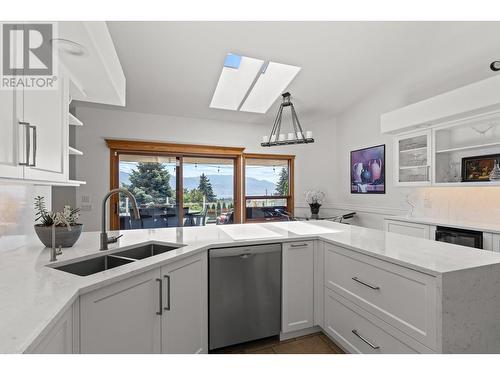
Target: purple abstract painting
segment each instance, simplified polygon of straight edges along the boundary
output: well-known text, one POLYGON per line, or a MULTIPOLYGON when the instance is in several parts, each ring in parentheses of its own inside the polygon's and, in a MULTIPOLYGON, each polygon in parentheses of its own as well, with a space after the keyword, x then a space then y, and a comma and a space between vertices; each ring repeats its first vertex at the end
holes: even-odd
POLYGON ((351 193, 356 194, 360 193, 365 194, 385 194, 385 144, 372 147, 351 151, 351 193))

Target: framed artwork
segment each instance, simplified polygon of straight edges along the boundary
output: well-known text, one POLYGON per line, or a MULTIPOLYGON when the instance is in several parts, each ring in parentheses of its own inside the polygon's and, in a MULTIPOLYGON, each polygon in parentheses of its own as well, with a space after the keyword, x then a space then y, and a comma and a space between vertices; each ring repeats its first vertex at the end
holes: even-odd
POLYGON ((500 161, 500 154, 494 154, 492 155, 488 155, 462 158, 462 182, 474 182, 489 181, 489 176, 494 166, 495 160, 500 161))
POLYGON ((385 194, 385 144, 352 151, 351 152, 350 162, 351 174, 351 194, 385 194))

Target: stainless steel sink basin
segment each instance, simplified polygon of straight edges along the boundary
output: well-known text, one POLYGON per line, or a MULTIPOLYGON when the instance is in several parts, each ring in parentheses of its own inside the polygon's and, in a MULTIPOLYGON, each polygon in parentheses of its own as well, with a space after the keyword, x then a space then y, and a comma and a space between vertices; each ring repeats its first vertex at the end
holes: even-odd
POLYGON ((107 255, 98 257, 75 262, 56 267, 53 268, 66 272, 81 276, 87 276, 110 269, 121 266, 125 264, 130 263, 134 261, 133 259, 129 259, 118 257, 111 255, 107 255))
POLYGON ((180 246, 171 246, 152 244, 148 244, 150 245, 145 245, 137 247, 123 251, 114 253, 113 255, 134 259, 138 260, 143 259, 177 249, 180 246))
POLYGON ((108 255, 100 256, 93 258, 74 262, 59 266, 55 266, 54 268, 59 270, 81 276, 86 276, 124 265, 133 262, 153 256, 158 255, 178 248, 181 246, 170 246, 164 245, 150 244, 140 246, 108 255))

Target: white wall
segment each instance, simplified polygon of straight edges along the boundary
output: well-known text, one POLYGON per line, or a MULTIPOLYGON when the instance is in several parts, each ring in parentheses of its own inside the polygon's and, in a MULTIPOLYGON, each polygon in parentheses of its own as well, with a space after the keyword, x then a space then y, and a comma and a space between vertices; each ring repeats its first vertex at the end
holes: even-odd
POLYGON ((39 195, 45 197, 47 209, 51 210, 51 188, 46 186, 36 186, 27 184, 5 183, 0 183, 0 252, 10 250, 38 240, 33 226, 34 224, 35 215, 33 207, 34 203, 34 198, 39 195))
POLYGON ((335 141, 335 120, 314 124, 303 124, 304 129, 313 130, 317 142, 313 144, 266 148, 260 146, 262 135, 268 134, 272 124, 264 125, 207 120, 201 119, 137 113, 116 109, 79 105, 77 109, 77 115, 84 122, 84 126, 77 129, 76 140, 76 147, 84 152, 84 156, 76 159, 76 179, 85 180, 87 184, 78 188, 76 194, 76 206, 82 206, 82 196, 88 196, 92 207, 91 211, 81 213, 81 220, 85 227, 85 231, 99 230, 101 213, 101 199, 109 189, 109 151, 103 139, 109 138, 158 141, 213 145, 246 147, 246 152, 296 154, 295 171, 296 205, 299 209, 305 204, 303 198, 305 190, 314 188, 324 190, 330 199, 335 195, 335 170, 336 166, 335 141))

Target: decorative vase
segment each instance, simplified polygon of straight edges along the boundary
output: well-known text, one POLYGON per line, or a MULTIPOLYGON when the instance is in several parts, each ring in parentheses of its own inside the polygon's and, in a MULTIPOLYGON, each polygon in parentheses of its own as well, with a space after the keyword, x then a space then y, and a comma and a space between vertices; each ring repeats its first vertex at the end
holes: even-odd
POLYGON ((371 174, 371 179, 373 183, 374 183, 381 178, 382 164, 382 160, 380 159, 373 159, 369 161, 368 167, 371 174))
POLYGON ((319 216, 319 210, 321 206, 321 204, 317 203, 311 203, 313 204, 309 204, 311 212, 311 217, 314 218, 318 218, 319 216))
MULTIPOLYGON (((78 224, 74 225, 71 225, 71 231, 65 226, 55 226, 55 246, 64 248, 71 247, 74 245, 80 236, 83 228, 83 224, 78 224)), ((41 242, 47 247, 52 247, 52 226, 36 225, 34 227, 37 235, 41 242)))
POLYGON ((490 181, 500 181, 500 166, 498 161, 496 159, 494 162, 494 167, 490 173, 489 177, 490 181))
POLYGON ((361 174, 361 179, 363 184, 368 184, 371 180, 371 174, 369 170, 365 169, 361 174))

